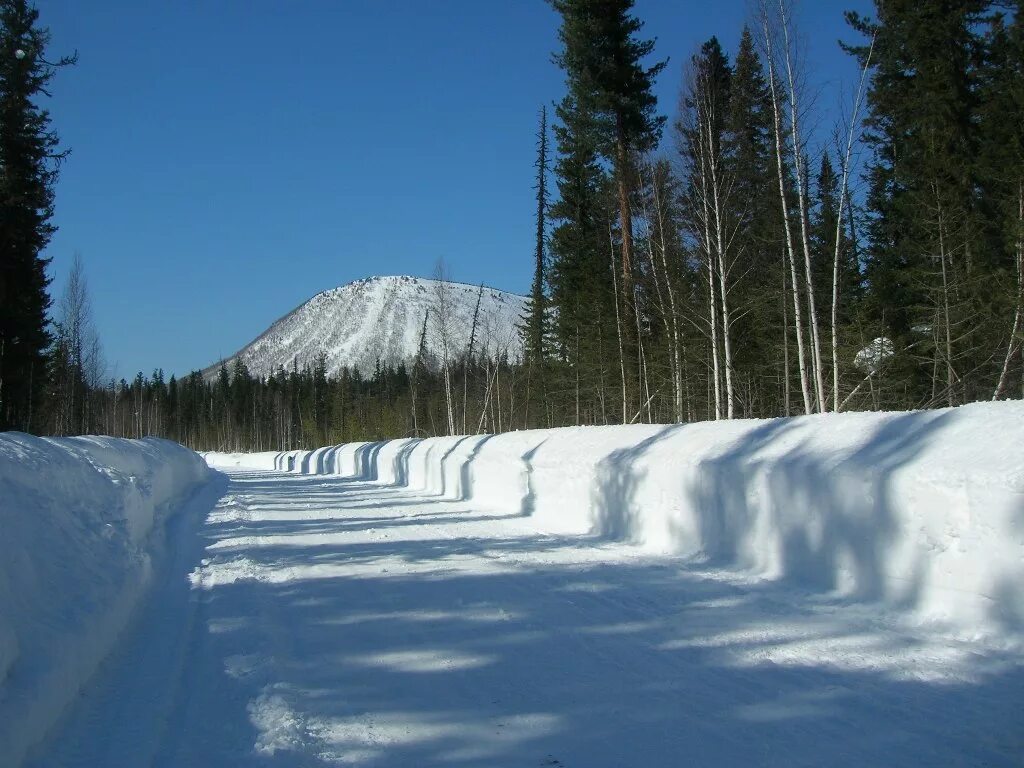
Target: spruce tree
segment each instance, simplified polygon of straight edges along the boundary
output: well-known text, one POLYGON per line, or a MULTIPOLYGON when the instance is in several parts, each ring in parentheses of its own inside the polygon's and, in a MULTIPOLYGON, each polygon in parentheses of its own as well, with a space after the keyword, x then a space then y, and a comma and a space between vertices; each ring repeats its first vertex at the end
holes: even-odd
POLYGON ((530 414, 531 406, 537 405, 537 394, 541 395, 541 406, 546 394, 545 370, 547 335, 547 298, 545 288, 545 262, 547 213, 548 135, 546 107, 542 107, 537 141, 536 186, 537 203, 534 260, 534 273, 529 300, 521 331, 527 375, 527 408, 526 419, 528 427, 532 415, 533 422, 539 423, 536 413, 530 414))
POLYGON ((725 137, 727 162, 733 190, 731 211, 737 259, 734 269, 737 278, 732 289, 736 308, 735 333, 740 342, 736 348, 734 359, 741 416, 772 416, 784 411, 783 396, 785 371, 780 367, 784 357, 780 350, 786 343, 780 302, 782 259, 784 237, 779 220, 773 153, 771 149, 772 111, 764 69, 749 28, 744 26, 733 66, 725 137))
POLYGON ((816 191, 810 231, 812 254, 813 277, 816 285, 827 286, 831 282, 832 262, 834 251, 836 226, 840 213, 838 209, 838 180, 828 152, 822 154, 814 189, 816 191))
POLYGON ((528 364, 537 366, 544 356, 546 319, 545 264, 547 210, 548 206, 547 185, 548 161, 548 136, 546 107, 542 107, 537 137, 536 183, 535 187, 537 200, 534 257, 534 272, 526 315, 523 319, 523 336, 525 357, 528 364))
POLYGON ((667 61, 646 68, 642 62, 653 51, 654 41, 635 38, 644 24, 631 14, 634 0, 552 0, 552 4, 563 17, 559 36, 564 50, 554 58, 566 72, 570 91, 577 100, 602 117, 605 132, 603 152, 614 162, 623 236, 623 276, 629 278, 632 252, 632 216, 629 198, 631 183, 630 152, 646 151, 656 146, 665 118, 655 115, 656 99, 652 92, 654 78, 662 71, 667 61))
POLYGON ((42 397, 46 383, 46 352, 50 339, 47 327, 50 302, 46 269, 49 260, 42 255, 55 229, 51 222, 58 164, 67 153, 58 151, 59 139, 50 127, 49 113, 38 104, 57 68, 73 63, 74 57, 51 63, 45 57, 50 35, 38 22, 38 11, 23 0, 0 0, 0 429, 36 430, 44 421, 42 397))
POLYGON ((553 127, 558 156, 553 168, 558 195, 549 212, 553 226, 550 239, 548 276, 553 314, 554 355, 565 364, 561 369, 566 377, 558 388, 569 402, 561 404, 576 423, 584 419, 586 390, 603 395, 614 333, 614 319, 611 308, 615 300, 608 268, 608 244, 606 198, 608 179, 601 165, 599 151, 600 137, 597 117, 568 94, 556 108, 557 123, 553 127))
MULTIPOLYGON (((642 62, 653 51, 654 41, 636 38, 643 25, 631 12, 634 0, 550 0, 562 18, 559 36, 563 49, 554 58, 566 73, 569 93, 574 104, 595 116, 600 139, 599 151, 613 165, 619 215, 619 227, 622 310, 619 331, 627 341, 622 365, 629 369, 635 360, 633 343, 641 322, 635 315, 632 192, 635 186, 632 155, 654 149, 660 137, 664 119, 656 114, 656 98, 652 91, 654 80, 667 63, 661 62, 647 68, 642 62)), ((630 418, 624 411, 623 420, 630 418)))
MULTIPOLYGON (((883 405, 913 407, 959 403, 981 395, 985 353, 979 343, 978 291, 989 255, 984 253, 978 218, 977 179, 979 73, 983 47, 979 30, 990 5, 986 0, 902 0, 876 3, 877 20, 871 21, 851 12, 846 16, 855 30, 874 40, 865 139, 873 154, 867 169, 869 218, 866 269, 871 307, 878 334, 892 338, 897 355, 889 373, 888 398, 883 405)), ((864 63, 868 47, 847 46, 864 63)))
POLYGON ((978 173, 983 191, 982 205, 987 239, 993 255, 989 288, 984 302, 986 314, 992 321, 985 348, 993 350, 998 369, 992 392, 993 400, 1009 396, 1024 397, 1024 2, 1017 0, 1012 17, 994 16, 988 37, 987 56, 981 75, 981 142, 978 173))
POLYGON ((736 206, 727 155, 726 123, 729 110, 732 70, 717 38, 710 38, 691 59, 681 98, 683 112, 677 125, 684 172, 684 222, 690 248, 696 257, 703 296, 697 303, 696 321, 706 328, 706 349, 711 382, 708 388, 713 395, 707 411, 716 419, 734 415, 734 395, 729 278, 735 260, 733 210, 736 206))

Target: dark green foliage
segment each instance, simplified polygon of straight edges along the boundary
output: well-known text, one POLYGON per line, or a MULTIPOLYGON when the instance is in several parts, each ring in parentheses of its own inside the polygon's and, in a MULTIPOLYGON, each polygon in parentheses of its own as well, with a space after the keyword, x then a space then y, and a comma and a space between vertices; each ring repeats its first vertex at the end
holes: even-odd
POLYGON ((536 185, 537 199, 536 234, 534 261, 534 275, 531 287, 528 315, 525 319, 524 348, 527 362, 536 366, 546 357, 545 343, 546 339, 546 310, 547 298, 545 288, 545 252, 548 199, 547 192, 548 156, 548 136, 546 108, 542 108, 538 136, 537 181, 536 185))
POLYGON ((555 169, 563 205, 556 205, 551 216, 559 222, 552 245, 553 301, 561 313, 564 301, 568 314, 559 320, 558 336, 564 358, 576 360, 562 391, 571 394, 573 410, 583 418, 584 401, 593 395, 604 420, 608 413, 606 395, 612 385, 606 363, 612 349, 617 359, 622 395, 618 418, 625 419, 631 392, 643 389, 634 383, 642 364, 640 298, 634 292, 633 193, 635 186, 633 153, 649 151, 657 145, 664 119, 657 115, 652 81, 664 67, 664 62, 645 67, 644 60, 653 50, 654 42, 637 39, 643 23, 631 14, 634 0, 551 0, 562 19, 559 34, 561 49, 553 58, 566 74, 567 95, 557 108, 556 140, 562 157, 555 169), (614 167, 614 198, 604 178, 607 166, 614 167), (581 362, 592 359, 596 366, 581 362))
POLYGON ((280 369, 265 379, 255 378, 239 360, 205 380, 199 372, 165 382, 162 371, 101 387, 85 370, 68 329, 56 325, 48 370, 43 367, 48 303, 43 249, 49 239, 58 144, 35 100, 54 70, 41 59, 47 36, 22 0, 0 0, 0 225, 0 427, 37 428, 45 416, 40 389, 49 385, 51 430, 92 429, 123 436, 161 435, 204 450, 274 450, 395 437, 448 434, 450 420, 468 434, 525 427, 707 419, 716 415, 713 352, 719 352, 718 387, 731 378, 735 417, 768 417, 796 412, 801 376, 795 347, 794 302, 798 305, 807 338, 810 294, 803 276, 802 242, 796 244, 798 284, 794 292, 787 263, 783 210, 797 238, 808 225, 810 265, 823 358, 820 408, 915 408, 1024 395, 1024 27, 1021 3, 986 0, 878 0, 875 20, 847 14, 861 40, 846 48, 864 64, 871 42, 862 191, 856 173, 843 190, 843 148, 800 146, 801 177, 797 179, 783 76, 780 138, 783 168, 777 168, 769 73, 747 28, 732 60, 714 37, 695 54, 685 89, 676 163, 656 154, 663 126, 651 88, 664 63, 645 65, 654 43, 642 40, 632 0, 550 0, 561 16, 559 64, 566 73, 566 95, 555 107, 553 159, 549 151, 546 109, 538 133, 535 240, 531 302, 520 326, 524 360, 488 360, 474 348, 450 360, 447 375, 422 353, 407 366, 328 372, 324 356, 307 370, 280 369), (724 244, 711 249, 694 223, 702 192, 693 111, 698 104, 714 104, 707 151, 718 163, 717 217, 724 244), (876 338, 893 347, 892 359, 854 362, 876 338), (834 378, 830 344, 835 329, 839 375, 834 378), (804 221, 797 202, 798 180, 807 192, 804 221), (725 326, 731 335, 731 365, 725 366, 725 326), (556 189, 548 203, 548 167, 556 189))
POLYGON ((59 161, 64 155, 58 151, 58 137, 50 128, 49 113, 37 104, 57 68, 74 62, 67 58, 52 64, 44 59, 50 34, 38 24, 38 12, 23 0, 1 0, 0 5, 0 429, 36 430, 45 422, 44 398, 47 382, 46 351, 50 341, 47 312, 50 305, 46 267, 49 260, 41 255, 52 235, 53 191, 59 161))
MULTIPOLYGON (((979 101, 985 45, 981 30, 993 4, 984 0, 899 0, 877 4, 876 22, 848 13, 850 24, 865 36, 875 35, 865 139, 873 154, 867 171, 869 219, 865 260, 869 311, 880 330, 893 339, 897 354, 890 371, 887 404, 906 406, 950 405, 991 395, 992 371, 985 337, 992 332, 981 309, 993 255, 985 241, 977 160, 981 152, 979 101)), ((867 48, 854 46, 850 50, 863 59, 867 48)))
POLYGON ((545 403, 548 385, 547 375, 550 339, 549 316, 549 299, 546 286, 546 274, 547 268, 546 251, 548 212, 547 178, 548 174, 548 142, 547 109, 542 107, 538 132, 537 147, 538 154, 535 166, 537 170, 536 192, 537 196, 536 232, 534 259, 534 274, 526 314, 522 319, 520 330, 524 353, 524 360, 527 371, 527 412, 525 418, 526 426, 546 424, 545 403))
POLYGON ((559 410, 566 407, 575 413, 580 399, 590 402, 606 378, 614 327, 611 315, 614 298, 609 273, 607 187, 609 180, 600 163, 598 118, 567 95, 556 108, 557 121, 554 131, 558 156, 554 168, 558 198, 548 211, 553 224, 549 246, 550 260, 548 275, 551 303, 556 309, 553 332, 555 358, 563 364, 552 395, 559 410))
MULTIPOLYGON (((371 378, 363 377, 358 370, 343 369, 337 376, 327 376, 326 360, 322 355, 310 369, 279 370, 264 380, 253 376, 240 360, 219 367, 210 379, 198 372, 166 381, 162 370, 94 389, 91 393, 102 433, 124 437, 161 436, 200 450, 244 451, 281 450, 405 436, 427 436, 447 433, 442 373, 422 366, 418 372, 417 426, 414 430, 411 403, 411 378, 404 363, 394 368, 378 364, 371 378)), ((504 360, 495 376, 495 363, 478 358, 453 362, 453 375, 461 380, 464 374, 470 385, 467 420, 473 433, 479 428, 496 431, 522 421, 524 402, 515 400, 525 372, 504 360)))
POLYGON ((734 352, 734 370, 739 414, 747 416, 768 416, 785 412, 781 347, 786 343, 783 333, 782 300, 787 299, 782 290, 784 236, 780 220, 774 154, 771 148, 771 107, 764 69, 749 28, 744 27, 732 69, 725 133, 725 151, 732 187, 730 215, 735 231, 736 264, 733 270, 735 280, 731 295, 736 310, 733 327, 737 341, 734 352))
POLYGON ((1024 396, 1024 248, 1024 2, 1011 3, 1013 13, 1009 19, 996 14, 989 29, 986 61, 981 71, 980 100, 981 149, 978 165, 981 188, 980 212, 986 246, 993 255, 989 266, 993 276, 987 291, 983 291, 981 311, 991 319, 993 330, 991 342, 997 350, 995 360, 999 370, 994 397, 1024 396))
POLYGON ((633 0, 552 0, 552 6, 563 16, 559 36, 563 48, 554 59, 566 73, 569 92, 580 109, 595 116, 596 134, 600 139, 599 151, 608 158, 614 156, 616 143, 624 138, 629 151, 648 151, 656 146, 665 118, 656 115, 656 99, 652 92, 653 80, 663 70, 665 61, 646 68, 642 62, 653 51, 654 41, 642 41, 635 38, 644 24, 632 15, 633 0))

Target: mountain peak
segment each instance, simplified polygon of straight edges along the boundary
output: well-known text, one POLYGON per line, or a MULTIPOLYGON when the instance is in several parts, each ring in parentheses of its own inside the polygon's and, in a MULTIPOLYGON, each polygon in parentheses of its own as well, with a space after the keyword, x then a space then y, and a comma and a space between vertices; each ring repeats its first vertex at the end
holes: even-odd
MULTIPOLYGON (((484 351, 492 358, 504 355, 517 360, 523 355, 517 325, 525 310, 526 297, 492 288, 404 275, 367 277, 322 292, 280 319, 248 345, 224 361, 229 368, 239 357, 253 375, 267 377, 280 368, 311 367, 321 353, 326 357, 328 375, 337 375, 345 366, 369 375, 378 364, 394 366, 415 361, 422 340, 426 357, 436 364, 447 353, 450 359, 464 354, 468 349, 474 314, 479 300, 479 305, 473 353, 484 351)), ((215 374, 221 365, 217 364, 206 370, 207 376, 215 374)))

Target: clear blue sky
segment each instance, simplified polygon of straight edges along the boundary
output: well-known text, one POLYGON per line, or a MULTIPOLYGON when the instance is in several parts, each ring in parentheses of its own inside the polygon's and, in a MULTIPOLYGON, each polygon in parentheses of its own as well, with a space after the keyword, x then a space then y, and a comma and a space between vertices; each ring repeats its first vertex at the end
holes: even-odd
MULTIPOLYGON (((160 368, 181 375, 232 353, 278 318, 321 290, 374 274, 430 275, 439 256, 446 259, 453 279, 526 293, 531 277, 534 137, 538 109, 562 96, 562 74, 549 60, 557 44, 557 15, 540 0, 37 0, 42 22, 53 34, 50 58, 78 49, 79 65, 58 75, 49 104, 54 126, 72 152, 57 187, 55 236, 49 249, 54 296, 59 296, 73 253, 82 253, 106 356, 118 377, 160 368)), ((656 56, 671 60, 656 86, 663 114, 675 113, 681 67, 702 41, 715 34, 732 53, 751 6, 744 0, 637 0, 646 36, 657 38, 656 56)), ((832 85, 853 86, 857 72, 835 41, 850 36, 841 17, 843 8, 867 9, 867 0, 805 2, 799 12, 824 123, 837 102, 832 85)))

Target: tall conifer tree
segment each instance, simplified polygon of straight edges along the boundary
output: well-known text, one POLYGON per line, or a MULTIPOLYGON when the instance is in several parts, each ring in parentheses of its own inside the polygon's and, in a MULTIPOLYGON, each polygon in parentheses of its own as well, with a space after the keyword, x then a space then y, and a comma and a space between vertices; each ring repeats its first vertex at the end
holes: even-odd
POLYGON ((547 117, 546 107, 542 107, 538 132, 537 149, 538 154, 535 166, 537 170, 536 183, 537 202, 534 259, 534 273, 524 330, 524 349, 526 358, 529 364, 537 366, 544 356, 546 320, 545 265, 547 206, 548 140, 547 117))
POLYGON ((548 275, 552 305, 557 311, 553 318, 556 354, 569 368, 562 371, 570 377, 559 389, 571 395, 570 412, 579 415, 585 410, 581 390, 594 382, 585 381, 592 376, 601 382, 610 352, 614 326, 609 324, 614 296, 607 268, 607 233, 605 223, 605 192, 608 180, 600 164, 598 120, 593 113, 569 94, 556 107, 557 122, 553 129, 558 156, 553 168, 558 195, 549 212, 553 225, 549 248, 550 261, 548 275))
MULTIPOLYGON (((654 41, 637 39, 643 23, 631 14, 634 0, 550 0, 562 17, 559 37, 563 47, 554 60, 566 71, 568 88, 574 102, 596 116, 601 140, 600 151, 614 168, 619 218, 621 308, 625 311, 620 323, 620 334, 633 341, 641 324, 635 315, 633 220, 630 195, 635 187, 632 154, 651 150, 657 145, 665 119, 656 114, 656 98, 652 91, 654 79, 663 70, 666 61, 646 67, 643 60, 653 51, 654 41)), ((625 355, 632 361, 634 357, 632 346, 627 343, 625 355)), ((630 416, 623 412, 624 421, 630 416)))
POLYGON ((994 17, 989 35, 987 56, 982 73, 981 102, 982 144, 980 150, 979 171, 984 197, 982 202, 987 239, 993 252, 991 291, 987 297, 986 308, 993 322, 986 347, 996 349, 997 374, 992 395, 995 400, 1009 396, 1024 397, 1024 1, 1018 0, 1009 19, 1001 15, 994 17))
POLYGON ((521 333, 527 370, 526 427, 532 421, 539 424, 537 411, 541 410, 546 399, 546 350, 548 333, 547 324, 547 297, 545 288, 547 212, 548 136, 546 107, 542 107, 538 132, 536 169, 537 173, 536 187, 537 199, 534 263, 534 275, 526 315, 523 319, 521 333))
POLYGON ((771 105, 763 65, 757 52, 751 30, 745 25, 733 66, 725 141, 733 190, 731 215, 735 217, 736 280, 732 290, 737 311, 735 319, 737 343, 734 358, 741 416, 768 416, 782 412, 783 387, 779 380, 787 374, 780 366, 785 356, 781 352, 785 340, 779 295, 784 239, 777 211, 778 204, 773 184, 775 178, 774 159, 771 149, 771 105))
POLYGON ((74 62, 68 57, 51 64, 45 57, 50 33, 38 24, 38 11, 23 0, 0 0, 0 429, 33 430, 43 423, 42 397, 46 383, 46 350, 50 341, 47 314, 50 302, 46 269, 49 260, 41 255, 55 230, 51 222, 58 162, 67 154, 58 151, 59 137, 51 130, 49 113, 38 104, 57 68, 74 62))
MULTIPOLYGON (((891 0, 876 2, 877 20, 871 21, 851 12, 846 16, 854 29, 875 40, 869 91, 866 140, 873 153, 869 166, 867 278, 878 331, 893 339, 897 355, 892 371, 889 405, 906 407, 959 403, 979 396, 984 353, 978 348, 978 283, 987 258, 979 236, 977 180, 979 67, 982 57, 982 41, 978 31, 991 4, 985 0, 891 0)), ((849 47, 864 62, 868 47, 849 47)))

